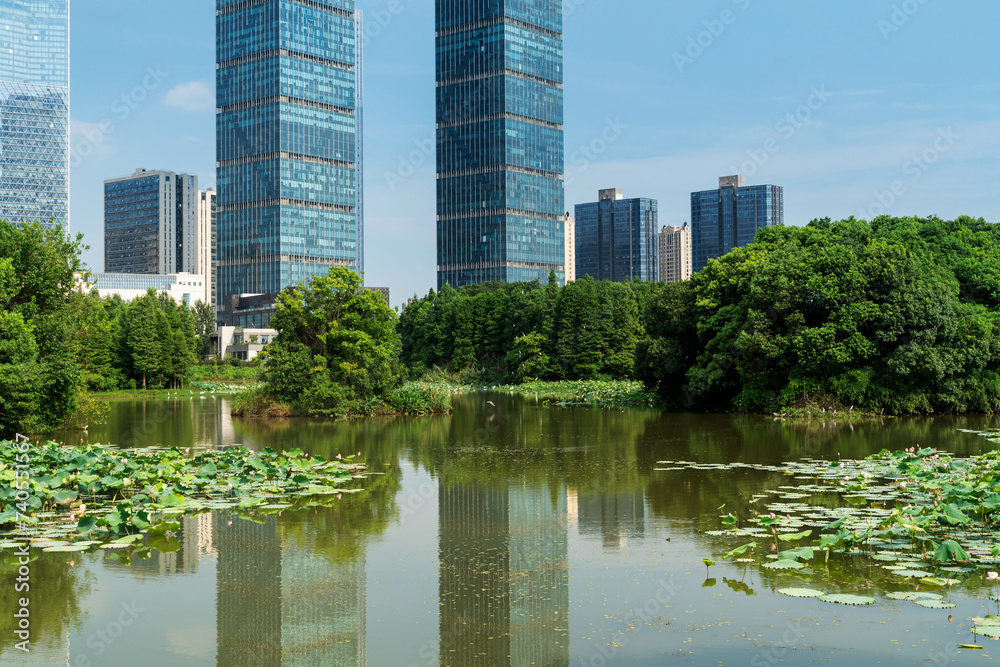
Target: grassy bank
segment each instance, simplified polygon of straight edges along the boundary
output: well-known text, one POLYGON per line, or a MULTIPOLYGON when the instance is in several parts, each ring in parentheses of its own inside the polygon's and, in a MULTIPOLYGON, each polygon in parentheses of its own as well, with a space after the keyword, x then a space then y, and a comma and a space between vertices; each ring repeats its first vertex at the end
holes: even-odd
POLYGON ((562 381, 552 382, 537 381, 516 385, 505 385, 492 388, 480 388, 527 396, 535 396, 555 402, 562 405, 592 405, 604 407, 657 407, 661 404, 657 395, 646 391, 642 383, 637 381, 562 381))
POLYGON ((464 374, 446 374, 438 368, 424 375, 421 380, 410 384, 446 391, 454 396, 467 393, 493 391, 529 397, 537 397, 563 405, 592 405, 604 407, 657 407, 661 405, 658 396, 646 391, 642 383, 638 381, 585 380, 571 381, 535 381, 514 385, 476 382, 464 374))
POLYGON ((408 383, 390 393, 382 399, 349 402, 330 409, 305 409, 274 399, 263 386, 258 386, 236 395, 233 404, 232 414, 237 417, 248 418, 324 417, 339 418, 356 418, 361 417, 448 414, 452 408, 450 391, 438 385, 423 383, 408 383))
POLYGON ((128 389, 124 389, 106 392, 96 392, 88 394, 89 397, 100 399, 126 399, 131 398, 140 399, 185 398, 195 397, 207 393, 203 390, 190 387, 179 389, 149 389, 145 390, 139 389, 134 390, 128 389))

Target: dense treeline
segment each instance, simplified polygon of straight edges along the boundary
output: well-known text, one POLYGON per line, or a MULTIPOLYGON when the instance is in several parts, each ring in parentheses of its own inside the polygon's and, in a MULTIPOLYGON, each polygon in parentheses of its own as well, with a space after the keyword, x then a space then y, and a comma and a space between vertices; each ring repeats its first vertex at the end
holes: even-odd
POLYGON ((414 377, 436 367, 458 372, 474 369, 481 380, 519 382, 529 379, 557 380, 624 379, 633 378, 636 346, 645 335, 644 322, 645 309, 655 285, 638 281, 627 283, 595 282, 590 277, 560 288, 552 275, 545 287, 538 282, 509 284, 492 283, 455 290, 448 285, 405 308, 399 323, 403 346, 402 359, 414 377))
POLYGON ((81 352, 79 358, 86 387, 92 391, 112 391, 117 389, 178 388, 184 384, 190 368, 196 363, 200 340, 195 333, 195 318, 190 309, 167 296, 151 291, 142 297, 126 303, 117 296, 101 298, 95 293, 76 295, 78 322, 77 332, 80 339, 81 352))
POLYGON ((827 218, 803 227, 776 227, 760 231, 754 243, 713 262, 687 283, 660 287, 654 294, 647 312, 648 337, 638 348, 637 375, 676 407, 757 412, 807 406, 862 409, 895 414, 1000 410, 1000 226, 964 217, 954 221, 881 217, 870 223, 851 219, 833 223, 827 218))
POLYGON ((197 315, 168 298, 151 293, 128 304, 116 297, 101 299, 95 293, 85 294, 77 290, 78 277, 85 273, 79 256, 84 249, 81 234, 71 240, 59 230, 47 229, 38 224, 15 226, 0 220, 0 433, 61 426, 78 413, 83 392, 142 387, 154 388, 180 386, 199 352, 207 346, 207 335, 195 336, 195 320, 203 334, 212 332, 214 316, 209 308, 199 307, 197 315))

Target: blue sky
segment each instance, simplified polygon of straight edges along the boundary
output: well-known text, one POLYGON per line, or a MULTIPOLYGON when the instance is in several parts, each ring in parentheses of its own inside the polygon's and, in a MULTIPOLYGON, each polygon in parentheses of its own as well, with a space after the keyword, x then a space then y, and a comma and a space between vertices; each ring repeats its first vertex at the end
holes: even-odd
MULTIPOLYGON (((845 0, 834 2, 776 0, 565 0, 567 205, 595 200, 598 188, 621 187, 626 195, 658 198, 662 225, 688 221, 691 191, 716 188, 718 176, 742 172, 750 184, 769 183, 785 186, 787 224, 803 224, 816 217, 869 217, 883 208, 896 215, 972 215, 1000 222, 1000 64, 995 47, 1000 4, 983 0, 845 0)), ((142 167, 198 173, 202 187, 214 186, 214 1, 174 0, 168 4, 119 0, 73 0, 71 34, 73 160, 71 223, 92 248, 84 257, 94 271, 103 269, 102 182, 142 167)), ((435 261, 434 74, 433 0, 358 0, 366 15, 366 172, 367 284, 391 286, 394 304, 435 286, 435 261)))

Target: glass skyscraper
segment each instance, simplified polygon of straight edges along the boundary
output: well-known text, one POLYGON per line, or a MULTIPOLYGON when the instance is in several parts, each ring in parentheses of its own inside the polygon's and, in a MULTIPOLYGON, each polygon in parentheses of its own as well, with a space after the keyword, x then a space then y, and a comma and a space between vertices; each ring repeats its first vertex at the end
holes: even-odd
POLYGON ((758 230, 762 228, 784 224, 783 187, 771 185, 746 186, 743 175, 720 177, 719 189, 691 193, 692 269, 698 272, 707 266, 709 259, 721 257, 738 247, 744 247, 753 241, 758 230))
POLYGON ((490 281, 545 281, 553 269, 561 282, 564 278, 564 179, 562 0, 436 0, 437 142, 437 226, 438 284, 456 287, 490 281))
POLYGON ((608 280, 616 282, 626 282, 637 278, 644 281, 659 281, 658 200, 646 198, 624 199, 620 189, 599 190, 599 202, 576 205, 576 273, 578 277, 589 276, 596 280, 608 280))
POLYGON ((51 223, 68 231, 69 217, 69 0, 0 0, 0 23, 4 28, 0 33, 0 218, 18 224, 37 221, 46 224, 51 223))
POLYGON ((231 309, 232 297, 245 294, 274 294, 339 265, 361 271, 363 264, 360 113, 361 16, 352 0, 217 0, 217 231, 219 318, 237 326, 262 326, 266 321, 242 321, 231 309))

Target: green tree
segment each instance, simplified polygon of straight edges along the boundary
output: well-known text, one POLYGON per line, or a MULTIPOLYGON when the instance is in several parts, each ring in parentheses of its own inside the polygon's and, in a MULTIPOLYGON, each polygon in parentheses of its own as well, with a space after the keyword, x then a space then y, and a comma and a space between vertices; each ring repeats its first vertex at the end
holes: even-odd
POLYGON ((640 375, 648 386, 674 401, 693 408, 746 411, 768 411, 809 404, 901 413, 1000 409, 1000 318, 991 278, 998 258, 992 245, 997 226, 965 218, 951 223, 928 219, 882 217, 870 222, 816 220, 804 228, 782 227, 761 230, 752 244, 713 261, 684 288, 661 289, 648 308, 648 337, 639 348, 640 375))
POLYGON ((204 359, 210 354, 210 337, 216 330, 216 317, 215 312, 211 305, 200 300, 195 303, 193 311, 194 323, 194 330, 197 337, 197 346, 196 353, 199 359, 204 359))
POLYGON ((272 324, 279 336, 270 344, 264 369, 265 389, 271 397, 305 411, 326 412, 346 412, 355 409, 363 403, 385 397, 388 392, 403 384, 403 370, 399 360, 401 344, 396 328, 397 315, 376 293, 363 290, 358 276, 346 268, 335 267, 329 274, 312 278, 307 285, 280 294, 272 324))
POLYGON ((78 274, 83 274, 79 253, 84 249, 81 234, 74 240, 64 235, 60 229, 45 228, 36 223, 19 226, 0 221, 0 336, 3 340, 0 344, 0 432, 59 426, 76 410, 78 395, 82 388, 81 372, 77 360, 77 340, 74 334, 71 307, 78 274))
POLYGON ((132 378, 137 381, 141 380, 142 389, 158 384, 168 366, 168 357, 164 353, 162 336, 170 329, 163 320, 156 293, 151 289, 147 294, 129 303, 125 310, 124 340, 127 357, 122 360, 130 366, 132 378))
POLYGON ((545 337, 541 333, 533 332, 515 340, 513 348, 506 354, 506 364, 508 380, 514 383, 520 383, 537 378, 548 376, 550 370, 550 358, 544 351, 547 345, 545 337))

